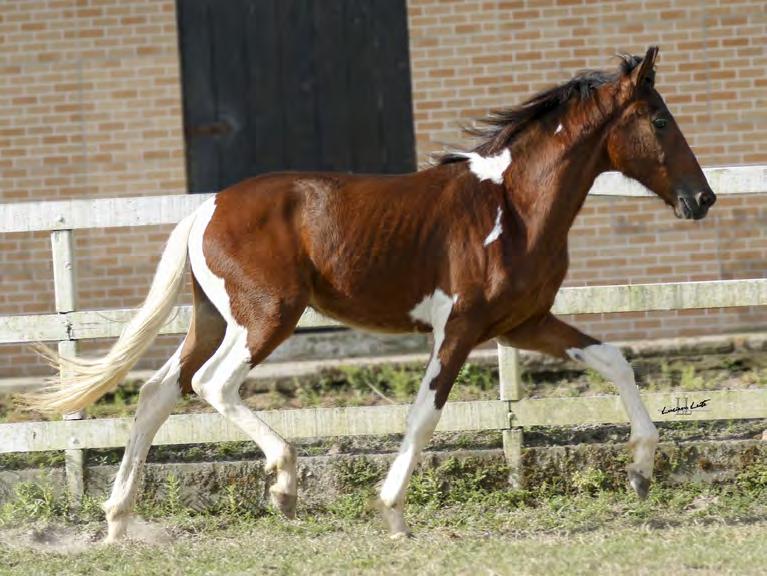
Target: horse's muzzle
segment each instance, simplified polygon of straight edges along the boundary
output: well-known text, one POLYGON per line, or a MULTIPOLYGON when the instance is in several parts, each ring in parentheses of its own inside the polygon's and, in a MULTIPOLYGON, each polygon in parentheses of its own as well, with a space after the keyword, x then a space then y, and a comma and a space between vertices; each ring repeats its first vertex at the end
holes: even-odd
POLYGON ((679 190, 674 208, 674 213, 678 218, 699 220, 706 216, 709 208, 716 202, 716 194, 709 188, 699 192, 693 193, 679 190))

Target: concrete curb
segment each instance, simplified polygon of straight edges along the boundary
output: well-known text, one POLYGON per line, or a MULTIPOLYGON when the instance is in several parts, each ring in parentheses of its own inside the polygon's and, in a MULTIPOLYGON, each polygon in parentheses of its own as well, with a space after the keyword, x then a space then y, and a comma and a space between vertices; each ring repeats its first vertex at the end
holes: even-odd
MULTIPOLYGON (((183 504, 198 511, 221 509, 222 502, 233 497, 242 505, 265 508, 268 502, 268 488, 272 480, 263 470, 263 460, 256 459, 191 463, 151 463, 146 466, 140 500, 160 505, 166 500, 169 475, 176 478, 183 504)), ((661 442, 656 460, 656 482, 667 487, 691 482, 712 483, 732 481, 741 472, 756 464, 767 462, 767 443, 757 440, 729 440, 725 441, 661 442)), ((607 443, 536 447, 523 450, 525 483, 531 488, 544 481, 550 486, 573 486, 573 474, 593 470, 599 470, 612 485, 621 486, 625 483, 625 466, 629 458, 626 443, 607 443)), ((378 454, 342 454, 299 458, 299 501, 303 508, 323 507, 363 485, 370 487, 383 477, 395 453, 378 454), (356 487, 348 484, 348 477, 362 478, 356 487)), ((463 463, 462 476, 470 475, 473 469, 487 471, 492 489, 505 489, 508 471, 502 449, 485 449, 431 452, 425 452, 419 468, 434 470, 451 457, 463 463)), ((63 467, 48 470, 30 469, 0 472, 0 503, 12 497, 14 486, 21 482, 47 482, 63 493, 65 484, 63 467)), ((117 470, 117 465, 95 465, 86 469, 86 494, 98 499, 106 498, 117 470)), ((450 473, 442 473, 438 480, 444 481, 444 490, 450 490, 450 473)))

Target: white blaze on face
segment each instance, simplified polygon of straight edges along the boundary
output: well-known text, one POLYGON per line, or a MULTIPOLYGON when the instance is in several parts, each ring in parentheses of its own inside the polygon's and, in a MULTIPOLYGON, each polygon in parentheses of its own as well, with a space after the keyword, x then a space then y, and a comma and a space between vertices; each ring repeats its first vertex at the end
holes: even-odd
POLYGON ((461 155, 469 160, 470 168, 471 172, 481 181, 490 180, 496 184, 502 184, 504 173, 511 163, 511 154, 510 149, 506 148, 497 155, 485 157, 475 152, 463 153, 461 155))
POLYGON ((405 489, 419 454, 431 436, 441 414, 435 405, 436 391, 429 386, 441 371, 439 352, 445 338, 445 328, 453 307, 458 299, 458 295, 451 297, 438 288, 432 295, 426 297, 411 310, 410 315, 413 319, 431 326, 433 331, 434 343, 432 355, 423 378, 415 401, 408 415, 407 429, 400 452, 391 467, 380 493, 382 502, 387 506, 392 507, 403 501, 405 489))
POLYGON ((502 210, 499 205, 497 212, 495 223, 493 228, 484 240, 483 245, 486 247, 494 241, 499 238, 502 232, 502 224, 501 220, 502 216, 502 210))

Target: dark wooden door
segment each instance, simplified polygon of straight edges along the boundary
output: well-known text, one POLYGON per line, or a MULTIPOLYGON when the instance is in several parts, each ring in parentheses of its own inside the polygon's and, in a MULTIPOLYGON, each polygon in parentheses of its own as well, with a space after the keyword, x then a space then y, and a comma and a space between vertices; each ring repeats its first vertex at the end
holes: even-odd
POLYGON ((406 0, 177 0, 182 72, 188 179, 190 192, 216 191, 252 175, 277 170, 322 170, 395 173, 414 170, 415 161, 406 8, 406 0))

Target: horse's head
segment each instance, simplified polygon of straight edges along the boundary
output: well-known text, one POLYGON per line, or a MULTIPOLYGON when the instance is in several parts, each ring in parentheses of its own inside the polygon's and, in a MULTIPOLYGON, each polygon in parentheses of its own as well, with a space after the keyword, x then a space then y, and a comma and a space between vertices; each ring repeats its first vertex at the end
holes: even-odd
POLYGON ((612 123, 607 139, 607 148, 612 168, 640 182, 672 206, 677 217, 688 219, 700 219, 705 217, 710 206, 714 204, 716 197, 709 185, 697 160, 669 110, 654 86, 654 64, 658 51, 658 47, 650 47, 641 62, 637 57, 626 58, 626 73, 620 80, 620 95, 623 105, 616 121, 612 123))

